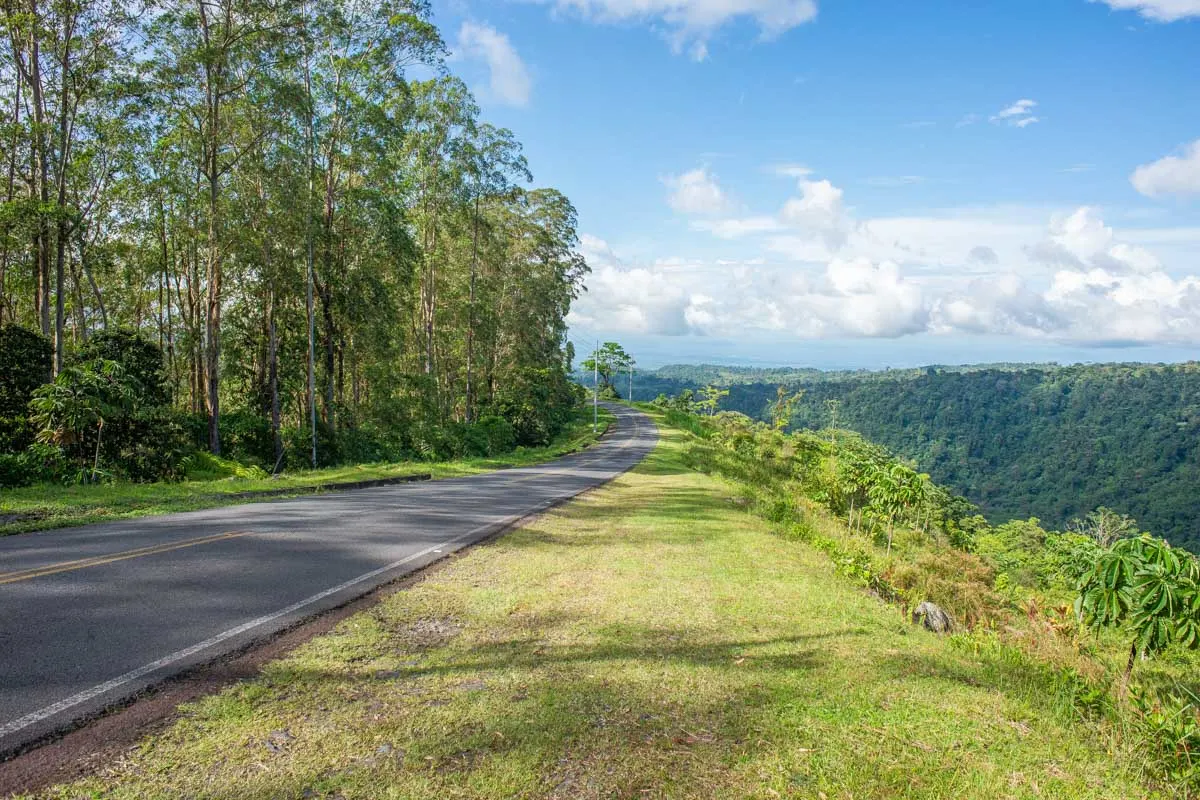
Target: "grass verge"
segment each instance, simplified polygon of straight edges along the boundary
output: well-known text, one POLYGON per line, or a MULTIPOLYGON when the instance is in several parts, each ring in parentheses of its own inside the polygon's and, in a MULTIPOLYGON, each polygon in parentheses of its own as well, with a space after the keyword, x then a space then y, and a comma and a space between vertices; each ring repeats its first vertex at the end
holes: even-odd
MULTIPOLYGON (((497 457, 464 459, 446 462, 408 462, 350 465, 307 471, 292 472, 260 479, 241 477, 168 483, 79 485, 46 484, 3 491, 0 495, 0 536, 119 519, 278 499, 288 494, 259 498, 237 496, 247 492, 295 489, 298 495, 325 484, 348 483, 418 474, 432 474, 434 480, 471 475, 503 468, 534 465, 587 447, 595 442, 589 409, 558 435, 549 446, 538 448, 523 448, 497 457)), ((602 410, 600 432, 604 432, 614 417, 602 410)))
POLYGON ((662 797, 711 798, 1126 798, 1147 796, 1087 729, 1026 692, 1012 694, 977 655, 908 625, 891 609, 832 573, 825 554, 779 535, 771 525, 743 512, 722 481, 687 470, 681 457, 683 433, 667 429, 660 447, 636 470, 523 528, 471 552, 266 668, 261 676, 184 708, 180 720, 92 778, 51 789, 46 797, 433 798, 537 798, 662 797))

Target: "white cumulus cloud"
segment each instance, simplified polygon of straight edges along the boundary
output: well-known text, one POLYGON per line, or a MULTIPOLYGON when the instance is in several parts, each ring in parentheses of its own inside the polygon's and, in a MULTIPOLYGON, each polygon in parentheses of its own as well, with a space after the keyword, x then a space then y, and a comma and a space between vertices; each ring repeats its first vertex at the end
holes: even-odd
POLYGON ((948 292, 937 300, 931 315, 930 332, 946 334, 998 334, 1042 338, 1066 327, 1065 321, 1040 293, 1034 290, 1019 276, 1010 273, 974 279, 961 292, 948 292))
POLYGON ((839 248, 846 242, 851 225, 843 204, 843 190, 826 180, 815 181, 801 180, 799 184, 801 196, 788 199, 780 212, 781 220, 803 232, 820 236, 833 251, 839 248))
POLYGON ((1200 194, 1200 138, 1185 147, 1179 155, 1167 156, 1151 163, 1140 166, 1133 173, 1130 180, 1135 189, 1143 195, 1153 197, 1164 194, 1200 194))
POLYGON ((1171 22, 1192 17, 1200 17, 1200 0, 1092 0, 1092 2, 1102 2, 1115 10, 1133 10, 1138 12, 1145 18, 1160 22, 1171 22))
POLYGON ((898 265, 887 261, 877 264, 865 259, 843 260, 835 259, 829 263, 816 291, 794 297, 799 307, 798 331, 805 332, 805 322, 819 323, 811 332, 815 334, 835 334, 866 337, 895 337, 922 332, 927 328, 929 315, 925 297, 920 287, 914 282, 902 276, 898 265))
POLYGON ((968 257, 969 261, 988 266, 994 266, 999 263, 999 259, 995 251, 990 247, 983 245, 978 245, 969 250, 968 257))
POLYGON ((727 196, 718 184, 714 175, 704 166, 678 175, 668 176, 662 179, 668 190, 668 204, 675 211, 691 215, 717 215, 728 211, 731 205, 727 196))
POLYGON ((1063 266, 1077 270, 1098 269, 1145 273, 1160 269, 1160 264, 1153 254, 1140 247, 1116 240, 1113 229, 1107 226, 1093 207, 1082 207, 1068 215, 1057 215, 1052 218, 1047 237, 1027 248, 1027 253, 1033 261, 1051 266, 1063 266))
POLYGON ((454 54, 456 58, 478 59, 485 63, 489 72, 488 97, 496 102, 517 107, 528 106, 532 92, 532 80, 525 64, 507 36, 488 25, 467 21, 462 24, 454 54))
POLYGON ((1039 289, 1012 273, 972 282, 963 293, 951 293, 940 302, 934 316, 936 329, 1048 337, 1089 344, 1164 343, 1192 343, 1200 341, 1200 278, 1190 275, 1176 278, 1166 272, 1156 256, 1141 247, 1121 240, 1112 228, 1105 224, 1094 208, 1082 207, 1069 214, 1053 216, 1043 239, 1028 248, 1030 257, 1054 271, 1039 289))
POLYGON ((714 220, 697 220, 692 223, 692 229, 709 232, 721 239, 738 239, 749 235, 773 232, 781 230, 782 224, 778 218, 771 216, 754 216, 741 218, 730 218, 714 220))
POLYGON ((538 0, 559 10, 578 13, 587 18, 602 22, 646 22, 665 29, 666 38, 675 53, 688 53, 694 60, 704 60, 708 54, 708 41, 715 32, 729 23, 744 19, 756 24, 763 38, 773 38, 791 29, 814 20, 818 12, 816 0, 538 0))

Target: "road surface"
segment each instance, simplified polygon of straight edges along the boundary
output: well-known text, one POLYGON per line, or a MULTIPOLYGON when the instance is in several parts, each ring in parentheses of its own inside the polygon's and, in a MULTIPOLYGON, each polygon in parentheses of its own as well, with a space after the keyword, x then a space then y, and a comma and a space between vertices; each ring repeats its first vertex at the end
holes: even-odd
POLYGON ((462 478, 329 494, 108 523, 0 538, 0 756, 92 715, 175 673, 211 660, 353 598, 490 535, 520 519, 604 483, 638 463, 655 445, 657 430, 645 415, 621 406, 610 407, 618 421, 600 443, 587 450, 546 464, 462 478))

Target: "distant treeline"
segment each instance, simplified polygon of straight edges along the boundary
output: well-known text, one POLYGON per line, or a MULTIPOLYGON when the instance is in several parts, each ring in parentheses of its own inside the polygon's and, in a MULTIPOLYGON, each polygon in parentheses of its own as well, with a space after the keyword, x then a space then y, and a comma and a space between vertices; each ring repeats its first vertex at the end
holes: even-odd
POLYGON ((867 373, 823 373, 807 370, 760 370, 720 367, 670 367, 636 378, 647 391, 657 385, 667 395, 711 382, 729 386, 730 393, 720 407, 766 420, 780 384, 803 392, 792 419, 795 428, 848 427, 914 461, 920 469, 979 505, 993 522, 1036 516, 1049 528, 1057 528, 1101 505, 1134 516, 1144 529, 1200 552, 1200 362, 1173 366, 1124 364, 1073 366, 1000 364, 975 367, 935 367, 867 373))
MULTIPOLYGON (((985 370, 1018 371, 1029 369, 1029 364, 1003 362, 975 365, 937 365, 915 368, 893 369, 873 371, 864 369, 827 371, 813 368, 732 366, 720 365, 668 365, 652 370, 634 370, 633 399, 639 401, 649 401, 661 394, 672 396, 689 389, 695 391, 709 385, 724 386, 763 384, 769 387, 828 382, 883 381, 914 379, 933 371, 948 373, 965 373, 985 370)), ((592 374, 579 369, 574 376, 575 380, 586 387, 591 387, 592 374)), ((623 397, 628 392, 626 383, 623 377, 615 386, 623 397)), ((1057 368, 1057 364, 1047 364, 1038 368, 1057 368)))

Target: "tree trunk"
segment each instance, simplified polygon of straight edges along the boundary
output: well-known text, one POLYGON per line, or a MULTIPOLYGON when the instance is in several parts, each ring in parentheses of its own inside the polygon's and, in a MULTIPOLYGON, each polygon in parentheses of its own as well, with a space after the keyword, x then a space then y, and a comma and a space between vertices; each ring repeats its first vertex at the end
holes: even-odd
MULTIPOLYGON (((209 446, 212 454, 220 455, 219 417, 220 413, 219 383, 221 316, 222 264, 219 237, 219 175, 218 152, 214 142, 209 144, 208 167, 208 197, 209 213, 208 228, 206 338, 207 349, 206 370, 209 423, 209 446)), ((211 123, 214 129, 219 119, 219 104, 214 101, 211 112, 211 123)))
MULTIPOLYGON (((430 231, 432 224, 427 178, 423 177, 421 183, 422 229, 421 255, 422 259, 422 272, 420 294, 422 326, 425 330, 425 348, 424 371, 426 375, 432 374, 433 364, 431 323, 429 319, 429 303, 432 250, 430 231)), ((428 174, 428 164, 424 169, 428 174)))
POLYGON ((160 208, 163 266, 166 283, 166 346, 165 351, 167 366, 174 382, 175 377, 174 366, 174 342, 172 309, 171 276, 175 260, 171 257, 171 249, 168 244, 166 212, 160 195, 160 208))
POLYGON ((324 341, 324 364, 325 376, 324 399, 326 423, 332 431, 335 427, 334 394, 335 389, 336 347, 335 339, 336 333, 336 328, 332 305, 332 289, 327 279, 325 283, 318 283, 317 289, 321 300, 324 341))
MULTIPOLYGON (((9 142, 9 156, 7 168, 5 202, 10 203, 15 199, 15 188, 18 136, 20 128, 21 96, 22 84, 20 70, 17 70, 12 117, 12 135, 9 142)), ((6 280, 10 255, 6 228, 0 238, 2 245, 0 252, 0 326, 4 325, 7 305, 6 280)))
MULTIPOLYGON (((305 218, 306 267, 307 374, 306 393, 307 411, 310 427, 311 465, 315 470, 318 461, 317 446, 317 422, 315 398, 315 316, 314 293, 314 247, 312 217, 312 203, 314 191, 313 179, 315 155, 313 124, 314 110, 311 80, 311 53, 306 43, 305 58, 305 85, 307 101, 305 127, 307 183, 307 193, 304 208, 305 218)), ((308 4, 304 9, 306 30, 305 40, 307 44, 308 4)))
POLYGON ((31 152, 34 166, 31 183, 31 196, 39 202, 36 231, 34 235, 35 258, 37 267, 36 303, 42 334, 47 337, 51 335, 49 272, 49 231, 45 210, 49 204, 49 168, 44 124, 45 104, 40 63, 40 44, 37 34, 39 15, 36 0, 29 0, 28 10, 35 23, 31 25, 30 46, 29 79, 35 128, 31 144, 31 152))
POLYGON ((88 337, 87 323, 83 293, 83 280, 82 271, 76 258, 68 258, 68 273, 71 279, 73 314, 74 318, 72 339, 73 343, 86 342, 88 337))
POLYGON ((218 195, 217 180, 215 175, 210 188, 210 207, 212 216, 209 223, 210 253, 208 258, 207 315, 206 335, 208 348, 207 357, 207 387, 209 422, 209 446, 213 454, 220 455, 219 415, 220 411, 219 384, 221 309, 221 292, 222 268, 219 247, 215 242, 216 232, 216 208, 218 195))
POLYGON ((1137 645, 1135 641, 1131 646, 1126 665, 1123 673, 1120 691, 1120 695, 1122 699, 1127 698, 1132 673, 1138 653, 1137 645))
MULTIPOLYGON (((189 373, 192 390, 192 412, 198 415, 205 413, 207 407, 204 374, 204 338, 200 292, 200 281, 199 268, 200 256, 197 238, 193 232, 190 249, 188 285, 188 304, 189 326, 191 330, 191 341, 189 351, 189 373)), ((198 229, 197 211, 193 209, 193 231, 198 229)))
MULTIPOLYGON (((221 102, 224 80, 224 52, 205 52, 204 61, 207 122, 204 171, 208 182, 208 206, 206 342, 207 346, 206 372, 209 422, 209 447, 213 454, 220 455, 220 398, 219 391, 220 373, 222 266, 221 226, 219 217, 220 179, 221 102)), ((199 19, 206 49, 213 50, 206 1, 198 0, 199 19)), ((230 32, 230 12, 226 8, 224 24, 226 37, 230 32)))
POLYGON ((158 198, 159 224, 159 237, 160 265, 158 308, 157 312, 159 329, 159 346, 165 355, 167 352, 167 342, 169 338, 169 315, 170 293, 169 273, 170 265, 167 236, 165 210, 160 194, 158 198))
POLYGON ((475 320, 475 305, 477 274, 480 203, 480 199, 477 193, 475 200, 472 242, 472 253, 469 283, 468 313, 466 347, 465 413, 466 423, 472 423, 474 419, 473 370, 474 334, 475 320))
POLYGON ((436 275, 436 270, 430 257, 427 272, 424 327, 426 356, 425 371, 427 375, 433 375, 435 368, 435 356, 434 343, 435 325, 434 316, 436 304, 436 291, 435 287, 436 275))
POLYGON ((78 243, 80 268, 87 279, 90 287, 96 300, 101 316, 101 322, 102 328, 107 329, 108 325, 107 309, 104 302, 102 293, 88 265, 87 256, 87 247, 81 231, 79 231, 80 235, 78 243))
POLYGON ((335 257, 334 252, 335 180, 336 182, 334 150, 335 143, 331 138, 325 160, 324 192, 322 216, 324 283, 318 282, 318 288, 321 301, 324 334, 325 400, 325 418, 331 432, 335 430, 336 332, 332 293, 335 257))
POLYGON ((271 433, 273 441, 275 460, 275 468, 272 472, 277 472, 282 459, 283 451, 283 445, 280 433, 280 406, 278 372, 278 340, 275 310, 275 292, 273 288, 269 291, 267 307, 269 345, 268 350, 268 384, 270 400, 271 433))
POLYGON ((66 178, 71 151, 70 142, 70 97, 71 43, 73 39, 75 16, 64 10, 62 51, 59 64, 61 85, 59 98, 58 141, 56 186, 57 192, 56 200, 57 224, 55 247, 55 320, 54 371, 56 375, 62 369, 65 349, 64 337, 65 327, 65 261, 67 244, 70 233, 70 224, 65 215, 67 195, 66 178))

